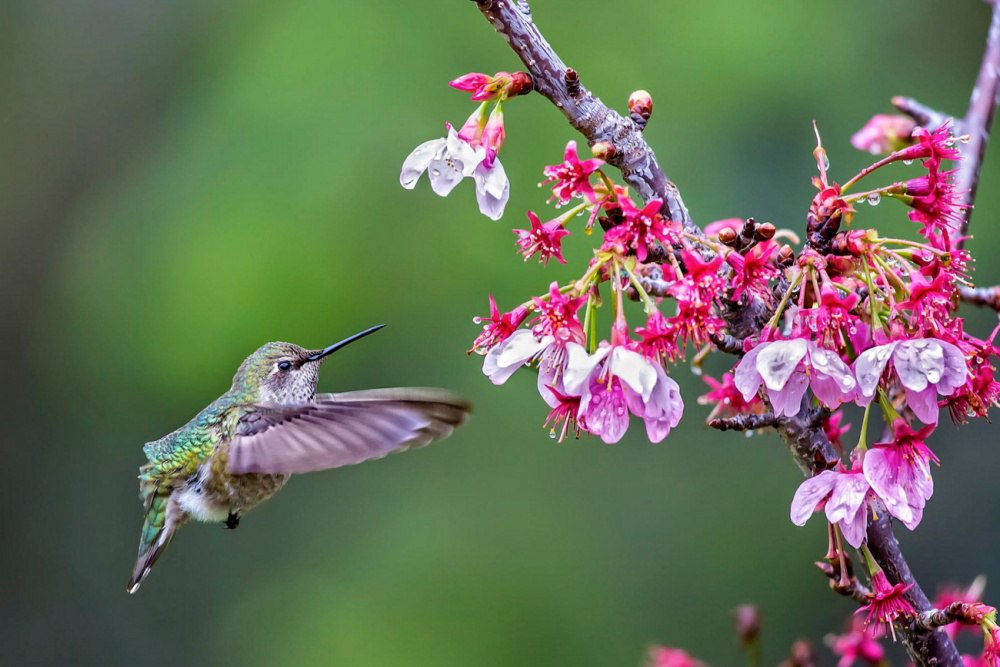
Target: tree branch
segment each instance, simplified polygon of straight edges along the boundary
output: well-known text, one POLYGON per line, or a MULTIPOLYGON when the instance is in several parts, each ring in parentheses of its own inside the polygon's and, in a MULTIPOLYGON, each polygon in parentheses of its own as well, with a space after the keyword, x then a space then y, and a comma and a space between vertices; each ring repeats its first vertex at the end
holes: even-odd
POLYGON ((606 141, 613 149, 606 161, 621 170, 624 179, 644 201, 656 198, 662 199, 664 211, 672 220, 681 222, 688 231, 701 233, 692 220, 676 186, 668 179, 659 166, 654 154, 642 136, 641 129, 632 119, 624 117, 608 107, 581 84, 575 71, 567 67, 534 25, 529 12, 523 11, 514 0, 477 0, 478 8, 504 38, 532 76, 535 90, 550 100, 564 115, 572 126, 585 137, 590 145, 606 141))
POLYGON ((961 133, 969 136, 969 142, 960 148, 964 158, 959 165, 955 181, 957 191, 962 193, 963 203, 969 206, 965 211, 961 232, 961 237, 967 233, 986 148, 1000 93, 1000 2, 992 0, 992 15, 982 61, 975 85, 972 92, 968 109, 959 129, 961 133))
MULTIPOLYGON (((609 108, 583 86, 576 71, 567 67, 544 38, 526 11, 513 0, 476 0, 480 11, 506 40, 532 76, 535 89, 551 101, 590 143, 606 142, 612 146, 607 162, 621 170, 624 179, 645 201, 660 197, 670 218, 683 224, 686 230, 701 235, 702 231, 692 220, 676 187, 661 170, 653 152, 642 136, 640 126, 609 108)), ((965 148, 974 159, 958 177, 960 186, 968 189, 968 203, 973 199, 980 166, 995 108, 1000 68, 1000 19, 995 5, 987 49, 966 122, 970 126, 964 130, 974 136, 965 148)), ((777 430, 790 449, 796 462, 806 475, 813 475, 835 466, 840 459, 823 430, 819 411, 806 401, 797 416, 777 421, 777 430)), ((893 582, 901 582, 910 586, 906 596, 919 614, 932 610, 929 600, 915 580, 892 532, 891 520, 884 508, 877 508, 878 516, 869 518, 868 546, 875 559, 893 582)), ((912 660, 922 667, 962 667, 962 661, 954 644, 947 635, 915 620, 901 622, 900 636, 912 660)), ((915 103, 910 107, 916 112, 921 111, 915 103)), ((741 332, 730 332, 741 337, 748 334, 741 332)))
POLYGON ((1000 311, 1000 285, 987 287, 973 287, 959 286, 959 297, 962 301, 971 305, 987 307, 995 311, 1000 311))

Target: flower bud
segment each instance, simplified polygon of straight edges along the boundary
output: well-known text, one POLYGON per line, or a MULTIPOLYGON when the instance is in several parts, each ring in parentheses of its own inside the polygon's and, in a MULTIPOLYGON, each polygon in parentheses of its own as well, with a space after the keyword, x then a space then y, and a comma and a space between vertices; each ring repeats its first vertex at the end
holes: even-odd
POLYGON ((644 90, 636 90, 628 97, 628 108, 630 113, 638 115, 644 120, 648 120, 652 113, 653 107, 653 102, 650 94, 644 90))
POLYGON ((776 263, 779 268, 787 268, 794 262, 795 256, 793 249, 788 245, 786 244, 781 246, 777 254, 776 263))
POLYGON ((591 147, 591 151, 593 156, 603 160, 608 161, 616 155, 617 151, 612 143, 605 141, 597 141, 591 147))
POLYGON ((734 246, 738 237, 736 230, 731 227, 727 227, 720 230, 718 236, 720 242, 728 246, 734 246))
POLYGON ((745 647, 756 641, 760 634, 761 617, 759 609, 756 605, 750 604, 745 604, 737 607, 734 612, 734 617, 737 633, 741 643, 745 647))
POLYGON ((506 97, 512 97, 529 93, 533 91, 533 81, 530 75, 525 72, 518 71, 511 74, 510 81, 507 92, 506 97))
POLYGON ((776 230, 775 226, 771 222, 766 222, 759 225, 756 230, 755 236, 758 241, 764 241, 769 240, 774 237, 776 230))

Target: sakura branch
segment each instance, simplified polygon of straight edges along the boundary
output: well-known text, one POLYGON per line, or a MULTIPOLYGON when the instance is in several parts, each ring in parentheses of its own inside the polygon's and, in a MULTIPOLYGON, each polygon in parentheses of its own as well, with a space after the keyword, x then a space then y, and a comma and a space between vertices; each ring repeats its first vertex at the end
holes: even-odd
MULTIPOLYGON (((887 635, 902 642, 916 665, 963 665, 951 635, 936 628, 951 616, 934 607, 914 578, 893 534, 892 519, 915 531, 933 492, 932 467, 941 461, 928 445, 944 407, 956 423, 984 417, 1000 397, 993 364, 995 331, 982 339, 971 334, 955 308, 972 288, 969 253, 962 249, 978 168, 995 105, 999 24, 995 9, 977 95, 960 127, 925 106, 896 100, 912 117, 876 116, 852 139, 856 147, 882 157, 844 181, 835 180, 817 128, 815 195, 803 210, 804 222, 785 228, 740 217, 697 227, 642 135, 654 107, 650 93, 638 90, 628 98, 629 117, 616 113, 591 94, 542 37, 523 1, 478 0, 478 7, 520 58, 527 72, 463 75, 450 83, 480 104, 458 132, 446 124, 448 136, 421 144, 406 158, 399 180, 410 189, 425 171, 435 192, 447 196, 465 177, 474 179, 479 211, 494 219, 502 218, 510 187, 497 156, 506 138, 503 113, 519 95, 535 90, 554 103, 590 144, 590 157, 568 140, 561 161, 543 168, 540 185, 550 190, 554 217, 528 212, 528 225, 513 229, 513 247, 523 259, 566 265, 562 244, 598 237, 590 262, 505 311, 489 296, 489 316, 474 319, 484 327, 469 351, 483 355, 483 373, 500 385, 524 368, 537 372, 537 391, 550 410, 544 422, 554 440, 590 433, 609 445, 621 441, 636 417, 652 443, 662 442, 683 417, 684 401, 670 371, 690 356, 696 369, 716 350, 739 356, 733 368, 718 379, 704 378, 710 389, 697 402, 711 406, 708 423, 721 430, 776 430, 807 477, 791 497, 790 520, 800 526, 821 511, 828 528, 827 550, 820 567, 836 590, 861 602, 864 620, 835 642, 844 655, 882 658, 871 643, 887 635), (895 239, 863 226, 864 208, 886 202, 902 206, 915 234, 895 239), (853 437, 842 410, 844 404, 857 404, 865 412, 853 437), (922 175, 902 180, 896 167, 917 161, 922 175), (610 330, 600 331, 598 310, 611 305, 610 330), (866 588, 853 576, 855 556, 871 582, 866 588), (881 441, 868 441, 876 421, 886 426, 881 441), (606 166, 618 167, 623 183, 606 166)), ((974 621, 984 632, 983 661, 996 660, 995 612, 984 612, 974 621)), ((658 652, 659 663, 686 653, 658 652)))

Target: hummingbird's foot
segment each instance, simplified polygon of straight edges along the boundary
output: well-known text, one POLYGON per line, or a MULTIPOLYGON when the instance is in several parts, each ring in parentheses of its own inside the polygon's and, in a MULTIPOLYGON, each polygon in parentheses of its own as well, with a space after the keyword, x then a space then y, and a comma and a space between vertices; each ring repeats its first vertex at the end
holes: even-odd
POLYGON ((230 512, 224 524, 227 529, 235 529, 239 526, 240 520, 239 514, 234 512, 230 512))

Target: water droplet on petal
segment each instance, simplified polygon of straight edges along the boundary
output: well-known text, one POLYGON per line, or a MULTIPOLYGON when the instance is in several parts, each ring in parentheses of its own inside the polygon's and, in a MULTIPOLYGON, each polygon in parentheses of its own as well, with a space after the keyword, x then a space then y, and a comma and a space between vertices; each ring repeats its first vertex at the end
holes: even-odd
POLYGON ((873 192, 868 195, 866 199, 868 204, 873 207, 878 205, 881 201, 881 194, 873 192))
POLYGON ((824 152, 822 156, 822 161, 823 167, 825 170, 829 170, 830 166, 830 161, 828 155, 824 152))

